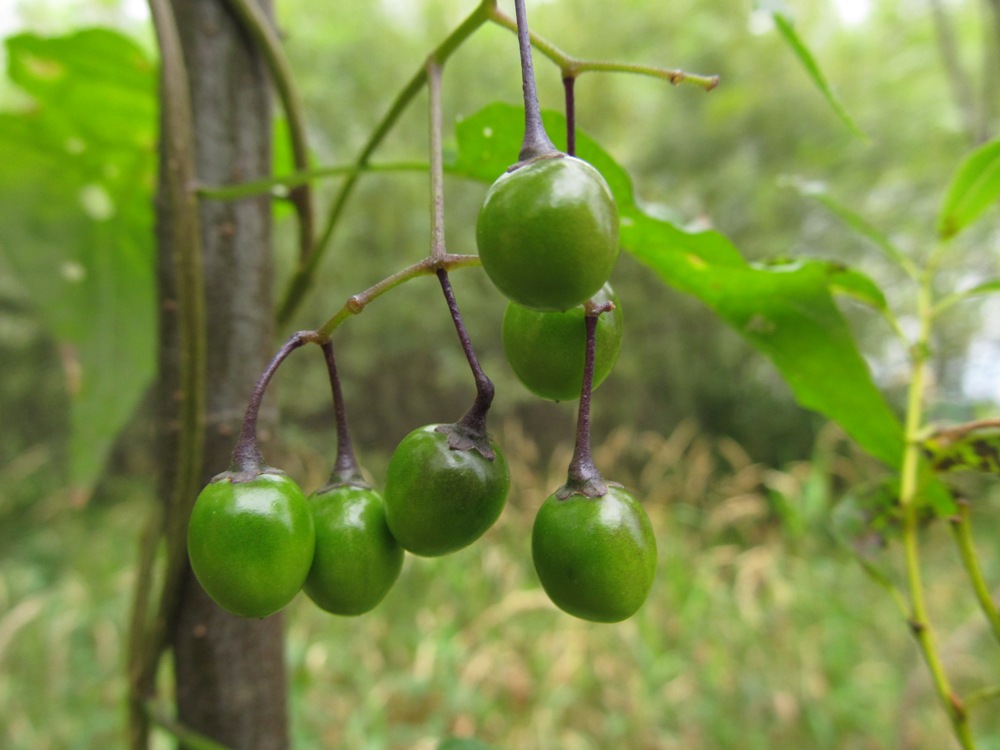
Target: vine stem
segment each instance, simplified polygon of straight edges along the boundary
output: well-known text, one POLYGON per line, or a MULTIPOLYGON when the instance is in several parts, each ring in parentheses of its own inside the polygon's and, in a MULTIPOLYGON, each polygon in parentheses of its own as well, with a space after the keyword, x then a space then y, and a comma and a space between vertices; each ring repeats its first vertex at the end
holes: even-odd
POLYGON ((971 531, 971 521, 970 506, 967 500, 958 500, 958 513, 951 520, 951 527, 961 560, 978 603, 989 623, 995 639, 1000 643, 1000 614, 984 578, 975 549, 971 531))
POLYGON ((166 518, 166 528, 158 527, 168 540, 167 561, 155 619, 150 617, 156 544, 151 539, 158 535, 151 529, 144 541, 130 622, 128 650, 129 706, 129 746, 137 750, 149 746, 149 721, 142 702, 155 693, 156 670, 166 645, 168 624, 174 615, 186 559, 185 527, 197 490, 202 469, 204 434, 206 337, 201 248, 201 230, 197 202, 192 190, 196 176, 193 123, 188 75, 175 17, 168 0, 148 0, 161 58, 161 101, 172 102, 163 112, 163 144, 166 191, 173 215, 172 248, 177 288, 178 332, 180 352, 180 428, 177 440, 177 465, 172 473, 168 513, 152 517, 152 524, 166 518))
POLYGON ((975 746, 969 725, 966 711, 959 696, 953 691, 942 662, 928 615, 922 580, 918 536, 918 507, 920 460, 920 442, 933 306, 931 288, 935 264, 933 256, 921 275, 918 293, 918 336, 912 347, 912 369, 907 401, 905 425, 905 445, 901 473, 900 501, 903 517, 902 532, 907 582, 910 602, 910 628, 929 670, 936 691, 943 707, 950 720, 955 737, 964 750, 974 750, 975 746))
MULTIPOLYGON (((226 0, 261 52, 267 65, 287 118, 293 160, 297 170, 305 170, 308 166, 309 156, 304 111, 284 49, 274 28, 266 15, 255 0, 226 0)), ((311 187, 305 182, 294 186, 289 197, 295 208, 299 224, 300 257, 305 258, 311 250, 314 237, 314 226, 311 187)))

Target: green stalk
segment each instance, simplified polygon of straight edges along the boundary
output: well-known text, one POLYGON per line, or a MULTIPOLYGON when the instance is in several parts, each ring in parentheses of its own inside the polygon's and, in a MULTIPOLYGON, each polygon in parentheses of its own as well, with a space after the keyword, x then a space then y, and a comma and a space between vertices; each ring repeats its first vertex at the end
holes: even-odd
POLYGON ((944 709, 950 720, 955 737, 964 750, 974 750, 975 746, 965 709, 960 698, 954 693, 944 668, 928 615, 921 572, 919 551, 917 501, 919 492, 920 454, 920 439, 933 310, 931 286, 935 261, 931 258, 922 274, 918 291, 918 336, 911 349, 912 370, 907 402, 905 426, 905 446, 901 474, 900 502, 903 516, 903 540, 907 581, 910 601, 910 628, 929 670, 935 690, 944 709))
POLYGON ((992 632, 996 639, 1000 644, 1000 613, 983 576, 972 538, 970 523, 970 510, 969 503, 963 500, 958 502, 958 513, 952 520, 951 526, 963 566, 980 607, 990 624, 992 632))
POLYGON ((222 201, 232 201, 266 193, 275 194, 278 189, 294 188, 317 179, 329 177, 339 177, 356 174, 360 172, 418 172, 423 173, 428 170, 428 163, 415 161, 359 165, 336 165, 296 171, 290 174, 275 176, 231 184, 214 186, 199 186, 196 190, 196 195, 200 198, 222 201))

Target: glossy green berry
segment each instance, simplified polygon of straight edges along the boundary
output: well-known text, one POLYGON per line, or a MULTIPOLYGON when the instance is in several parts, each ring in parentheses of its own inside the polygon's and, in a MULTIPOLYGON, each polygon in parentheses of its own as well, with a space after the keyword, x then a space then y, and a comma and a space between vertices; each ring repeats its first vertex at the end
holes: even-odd
POLYGON ((532 533, 532 555, 535 568, 544 589, 552 601, 565 612, 583 619, 599 622, 617 622, 632 616, 644 603, 652 584, 656 566, 656 543, 648 516, 631 494, 619 486, 610 485, 606 494, 595 499, 575 494, 563 500, 553 493, 543 504, 535 520, 532 533))
POLYGON ((246 617, 263 617, 278 611, 290 602, 302 587, 313 559, 315 540, 313 521, 308 502, 297 484, 286 475, 275 469, 267 469, 249 479, 228 472, 218 476, 201 491, 194 505, 188 527, 188 553, 195 576, 211 598, 228 611, 246 617))
POLYGON ((476 231, 478 249, 483 266, 495 286, 512 301, 525 307, 541 310, 566 310, 581 304, 597 292, 608 279, 618 256, 618 211, 609 187, 598 171, 586 162, 566 155, 538 157, 501 176, 489 189, 479 214, 476 231))
POLYGON ((499 446, 491 440, 494 458, 489 460, 476 450, 457 450, 449 446, 449 435, 439 430, 437 425, 428 425, 412 432, 403 439, 394 451, 387 469, 385 492, 387 521, 392 534, 407 551, 420 556, 439 556, 465 547, 483 535, 496 521, 503 509, 509 488, 509 469, 499 446))
MULTIPOLYGON (((581 393, 586 349, 585 313, 582 305, 563 312, 540 312, 509 303, 502 323, 502 338, 504 350, 508 360, 519 379, 530 391, 544 398, 556 401, 578 399, 581 393)), ((611 372, 619 354, 623 327, 618 297, 606 283, 591 299, 598 304, 613 302, 616 309, 599 315, 597 322, 593 388, 599 386, 611 372)))
POLYGON ((386 522, 383 498, 374 489, 346 484, 338 484, 318 491, 309 497, 315 526, 316 540, 315 554, 304 588, 307 595, 322 609, 337 615, 360 615, 373 609, 386 595, 399 576, 403 562, 403 550, 390 532, 386 522))

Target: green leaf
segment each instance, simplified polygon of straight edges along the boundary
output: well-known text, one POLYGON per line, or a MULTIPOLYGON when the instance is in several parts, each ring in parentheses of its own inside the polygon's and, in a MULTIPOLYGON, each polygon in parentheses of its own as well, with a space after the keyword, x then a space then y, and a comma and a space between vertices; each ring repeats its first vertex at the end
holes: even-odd
POLYGON ((6 210, 0 229, 0 250, 35 304, 36 311, 60 346, 71 397, 69 481, 78 489, 88 490, 98 475, 113 440, 131 414, 154 374, 155 310, 152 232, 152 195, 155 177, 156 107, 154 65, 139 55, 137 45, 112 31, 89 30, 53 40, 25 34, 7 40, 10 76, 35 98, 30 111, 0 113, 0 199, 6 210))
MULTIPOLYGON (((864 295, 877 305, 885 303, 874 284, 867 285, 860 274, 852 274, 823 261, 808 261, 760 267, 748 264, 728 239, 716 231, 689 232, 644 212, 636 202, 629 175, 591 140, 579 134, 578 153, 602 172, 616 197, 620 213, 622 247, 656 272, 665 282, 700 299, 772 361, 785 379, 799 403, 838 422, 863 448, 892 467, 900 466, 903 449, 903 428, 876 385, 833 298, 833 289, 864 295)), ((458 152, 449 165, 454 173, 491 182, 516 159, 524 120, 520 108, 493 104, 476 115, 463 120, 457 129, 458 152)), ((564 132, 564 118, 546 113, 546 125, 551 135, 564 132)))
POLYGON ((772 17, 779 33, 789 46, 808 75, 838 116, 856 136, 863 138, 867 137, 855 123, 832 90, 814 57, 795 31, 792 21, 785 14, 778 12, 772 12, 772 17))
POLYGON ((994 140, 974 150, 961 164, 952 179, 940 211, 937 228, 939 235, 942 239, 950 239, 975 222, 986 209, 1000 199, 1000 140, 994 140))

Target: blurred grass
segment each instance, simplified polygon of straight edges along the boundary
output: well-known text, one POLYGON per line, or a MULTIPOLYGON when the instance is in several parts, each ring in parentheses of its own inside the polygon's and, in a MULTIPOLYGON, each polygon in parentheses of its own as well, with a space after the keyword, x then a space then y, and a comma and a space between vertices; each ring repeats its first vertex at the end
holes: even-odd
MULTIPOLYGON (((821 443, 817 459, 774 470, 755 463, 732 441, 709 441, 684 422, 669 436, 618 431, 601 440, 597 463, 644 498, 660 543, 659 574, 649 601, 634 619, 614 626, 585 623, 559 613, 541 592, 531 566, 529 540, 533 511, 562 478, 570 447, 561 447, 548 460, 514 422, 499 429, 512 469, 514 488, 505 515, 481 543, 442 559, 409 558, 399 583, 376 612, 354 619, 331 617, 300 596, 287 611, 294 748, 431 749, 446 735, 475 736, 499 748, 626 749, 775 748, 950 748, 946 718, 935 705, 909 635, 897 612, 829 534, 829 482, 859 481, 866 468, 829 432, 821 443)), ((137 480, 112 487, 117 500, 77 509, 55 494, 6 520, 0 584, 0 745, 11 750, 122 747, 124 624, 130 600, 137 532, 151 502, 147 486, 137 480)), ((946 528, 927 531, 927 572, 932 608, 958 688, 997 683, 1000 659, 964 589, 946 528)), ((996 525, 1000 504, 995 496, 977 505, 976 534, 990 581, 1000 580, 996 525)), ((997 712, 987 706, 975 723, 981 748, 1000 748, 997 712)), ((321 456, 299 455, 299 477, 305 484, 322 479, 326 470, 321 456)))

